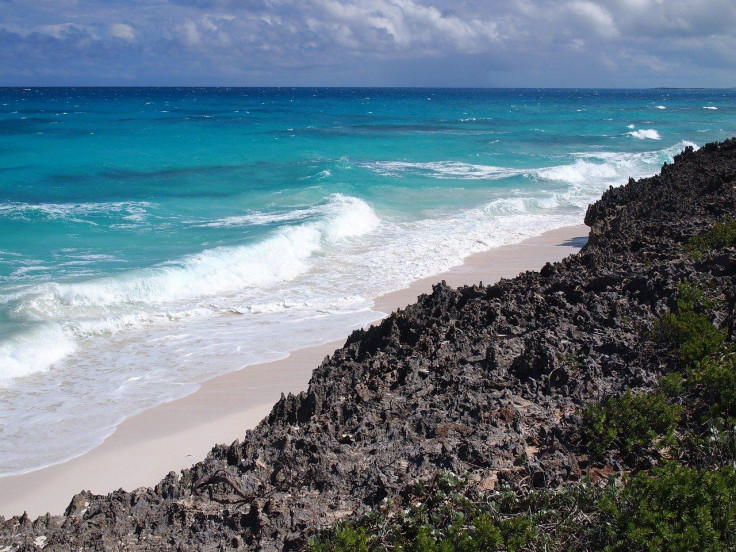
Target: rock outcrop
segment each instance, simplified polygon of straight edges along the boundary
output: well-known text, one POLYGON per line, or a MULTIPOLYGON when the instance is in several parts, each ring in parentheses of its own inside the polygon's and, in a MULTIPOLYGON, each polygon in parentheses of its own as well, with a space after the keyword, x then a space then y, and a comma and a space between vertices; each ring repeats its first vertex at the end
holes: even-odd
MULTIPOLYGON (((688 239, 736 210, 736 139, 694 150, 688 148, 658 175, 608 190, 588 211, 584 221, 591 229, 587 245, 577 255, 494 285, 452 289, 442 283, 412 306, 392 314, 379 325, 352 333, 345 345, 315 369, 307 392, 282 397, 267 418, 240 441, 215 447, 205 460, 178 474, 172 472, 155 487, 100 496, 82 493, 74 497, 64 515, 30 520, 25 515, 0 522, 0 549, 43 550, 97 549, 126 550, 300 550, 314 531, 367 511, 388 496, 400 502, 403 490, 413 481, 430 478, 442 469, 469 474, 475 485, 489 489, 503 481, 546 488, 565 485, 596 474, 580 444, 581 409, 590 402, 631 389, 649 389, 672 359, 651 337, 657 318, 674 307, 677 286, 683 280, 716 282, 722 301, 715 322, 733 335, 736 294, 736 249, 728 248, 695 260, 682 249, 688 239)), ((612 457, 609 470, 625 469, 612 457)))

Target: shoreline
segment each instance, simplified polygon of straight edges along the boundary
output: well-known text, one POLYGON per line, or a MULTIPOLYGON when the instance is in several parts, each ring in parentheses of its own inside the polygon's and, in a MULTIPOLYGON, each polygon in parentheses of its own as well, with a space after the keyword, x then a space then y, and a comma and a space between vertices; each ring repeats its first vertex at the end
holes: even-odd
MULTIPOLYGON (((249 366, 204 382, 196 392, 183 398, 154 407, 124 421, 98 446, 82 455, 64 462, 22 474, 0 478, 0 515, 7 518, 26 512, 33 518, 46 513, 61 514, 75 494, 85 489, 103 495, 121 488, 131 491, 138 487, 155 485, 169 472, 184 469, 203 459, 216 443, 229 443, 244 436, 245 430, 255 427, 269 412, 282 393, 298 393, 306 388, 313 369, 327 356, 344 343, 345 339, 298 350, 281 360, 249 366)), ((376 298, 373 308, 386 314, 416 301, 417 296, 431 291, 432 285, 442 280, 451 286, 494 283, 500 279, 513 277, 526 270, 538 270, 547 262, 557 261, 580 249, 587 239, 589 229, 583 225, 558 228, 516 244, 503 246, 467 257, 462 264, 446 272, 414 282, 409 287, 376 298)))

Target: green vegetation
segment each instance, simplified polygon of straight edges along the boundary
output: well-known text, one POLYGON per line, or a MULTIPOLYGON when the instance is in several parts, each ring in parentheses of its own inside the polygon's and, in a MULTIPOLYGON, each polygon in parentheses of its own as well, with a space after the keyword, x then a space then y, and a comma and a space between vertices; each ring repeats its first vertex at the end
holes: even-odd
POLYGON ((344 543, 349 541, 355 545, 354 550, 417 552, 482 552, 500 550, 506 551, 586 549, 585 542, 593 542, 600 532, 597 526, 587 524, 590 515, 596 515, 600 496, 609 491, 603 491, 587 483, 558 492, 536 490, 524 493, 518 493, 507 487, 489 494, 477 493, 466 479, 451 473, 440 473, 431 483, 416 483, 409 491, 409 506, 401 509, 388 502, 356 522, 325 531, 314 537, 310 546, 311 552, 324 552, 344 549, 344 543))
POLYGON ((736 217, 732 216, 728 216, 721 222, 716 224, 710 229, 692 238, 686 243, 685 248, 694 258, 698 259, 708 252, 730 246, 736 245, 736 217))
MULTIPOLYGON (((595 462, 605 463, 613 451, 635 469, 629 476, 611 476, 607 483, 594 485, 587 479, 557 491, 505 487, 489 493, 478 492, 466 477, 444 472, 430 482, 413 484, 397 505, 389 501, 357 521, 343 524, 313 536, 311 552, 341 551, 378 552, 462 552, 523 551, 678 552, 699 551, 716 552, 736 550, 736 353, 727 343, 726 332, 713 325, 714 309, 723 309, 703 287, 685 281, 679 286, 675 310, 662 316, 651 336, 673 353, 670 369, 653 392, 634 394, 627 390, 623 395, 592 404, 583 410, 583 445, 595 462), (665 461, 658 451, 665 446, 670 449, 665 461)), ((702 239, 703 247, 714 247, 714 243, 736 243, 736 218, 702 239)), ((584 365, 583 359, 571 355, 563 361, 571 367, 584 365)))
POLYGON ((620 494, 612 499, 607 498, 601 503, 602 517, 611 526, 605 551, 616 552, 647 551, 656 552, 727 551, 736 549, 736 475, 731 467, 720 470, 701 470, 668 463, 648 473, 638 473, 629 480, 620 494))
POLYGON ((677 307, 675 311, 667 313, 663 316, 656 326, 656 337, 661 343, 674 349, 678 357, 684 366, 692 366, 706 357, 721 351, 725 341, 725 332, 714 326, 707 314, 707 310, 714 308, 714 301, 708 297, 703 289, 687 282, 682 282, 678 289, 677 307))
POLYGON ((708 408, 707 412, 710 417, 717 417, 736 418, 736 358, 733 353, 727 355, 707 357, 687 372, 686 386, 688 390, 698 396, 708 408))
POLYGON ((609 399, 601 403, 595 403, 586 408, 583 414, 584 422, 584 435, 590 454, 595 458, 602 458, 607 451, 615 448, 626 458, 635 458, 650 452, 656 447, 673 444, 673 433, 683 411, 680 405, 667 403, 663 394, 651 394, 633 395, 628 390, 623 396, 609 399))
POLYGON ((355 528, 348 524, 345 524, 337 527, 331 535, 330 541, 319 544, 315 544, 309 549, 315 552, 369 552, 368 537, 363 527, 355 528))
POLYGON ((586 482, 560 491, 536 490, 516 493, 508 488, 488 494, 477 493, 464 481, 448 495, 435 482, 429 486, 418 485, 409 498, 413 505, 402 510, 388 504, 354 523, 347 523, 314 536, 309 549, 313 552, 341 551, 462 552, 525 551, 686 552, 696 550, 715 552, 734 550, 736 546, 736 475, 731 467, 715 470, 696 469, 669 462, 649 472, 639 472, 620 486, 611 482, 602 488, 586 482))
POLYGON ((689 423, 680 429, 678 454, 692 465, 706 467, 736 465, 736 352, 726 342, 726 332, 718 329, 710 320, 708 313, 719 306, 701 287, 685 282, 679 286, 676 312, 664 316, 662 326, 676 327, 677 331, 659 334, 666 338, 663 342, 674 349, 682 361, 679 371, 670 373, 660 381, 660 386, 665 394, 687 406, 689 423))

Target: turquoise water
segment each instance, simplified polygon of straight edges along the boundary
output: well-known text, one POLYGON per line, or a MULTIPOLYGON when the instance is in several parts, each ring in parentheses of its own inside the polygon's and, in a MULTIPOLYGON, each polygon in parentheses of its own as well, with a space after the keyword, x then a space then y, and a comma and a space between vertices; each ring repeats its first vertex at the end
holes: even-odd
POLYGON ((0 89, 0 475, 23 472, 79 455, 100 442, 120 421, 141 410, 192 392, 204 378, 284 356, 297 348, 347 336, 350 330, 382 316, 371 309, 373 298, 460 263, 467 255, 582 221, 586 206, 610 186, 655 173, 686 145, 698 146, 736 134, 736 90, 472 90, 394 89, 0 89))

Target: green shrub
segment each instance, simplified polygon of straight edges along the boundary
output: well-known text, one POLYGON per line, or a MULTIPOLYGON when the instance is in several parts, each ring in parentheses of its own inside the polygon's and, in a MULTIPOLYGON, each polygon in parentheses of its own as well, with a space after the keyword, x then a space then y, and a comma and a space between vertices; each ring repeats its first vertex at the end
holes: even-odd
POLYGON ((685 248, 693 257, 698 258, 702 257, 707 252, 729 246, 736 245, 736 217, 732 216, 728 216, 721 222, 716 224, 710 229, 700 234, 693 237, 686 243, 685 248))
POLYGON ((736 357, 732 354, 720 356, 714 356, 704 359, 688 371, 687 378, 687 387, 698 395, 709 407, 709 417, 736 417, 736 357))
POLYGON ((655 326, 655 330, 658 341, 675 349, 678 357, 685 366, 692 366, 697 362, 711 355, 716 354, 723 350, 726 336, 725 332, 714 326, 705 311, 716 307, 715 302, 707 296, 702 288, 687 282, 682 282, 678 288, 677 307, 675 311, 664 314, 655 326))
POLYGON ((495 524, 491 515, 484 513, 474 518, 473 523, 473 530, 468 537, 467 545, 463 542, 459 548, 460 552, 468 552, 489 550, 487 551, 495 550, 504 543, 500 529, 495 524))
POLYGON ((672 398, 679 397, 683 391, 683 375, 679 372, 672 372, 662 377, 659 382, 659 386, 665 396, 672 398))
POLYGON ((601 504, 603 522, 609 526, 608 543, 604 550, 611 552, 682 552, 701 551, 716 552, 734 550, 736 546, 736 475, 731 467, 720 470, 700 470, 669 463, 654 470, 652 474, 640 473, 633 476, 617 498, 603 500, 601 504))
POLYGON ((711 468, 729 465, 736 466, 736 418, 712 417, 705 422, 706 429, 701 433, 689 432, 682 436, 678 444, 678 457, 686 461, 688 465, 711 468))
POLYGON ((452 544, 449 539, 441 539, 439 542, 432 533, 429 527, 421 527, 416 536, 410 544, 405 548, 409 552, 454 552, 452 544))
POLYGON ((535 535, 532 526, 531 520, 526 516, 517 516, 503 521, 501 525, 501 530, 506 548, 510 552, 516 552, 525 548, 534 540, 535 535))
POLYGON ((584 438, 591 456, 598 459, 602 458, 608 450, 617 449, 623 456, 630 458, 649 451, 656 445, 672 443, 673 432, 681 415, 682 409, 679 405, 669 405, 662 394, 650 394, 634 395, 628 390, 623 396, 609 399, 603 402, 591 404, 583 411, 584 427, 584 438))
POLYGON ((709 355, 719 350, 725 342, 725 334, 713 325, 705 314, 690 311, 681 313, 667 313, 663 316, 658 325, 659 334, 664 342, 674 346, 678 356, 685 366, 690 366, 709 355))

